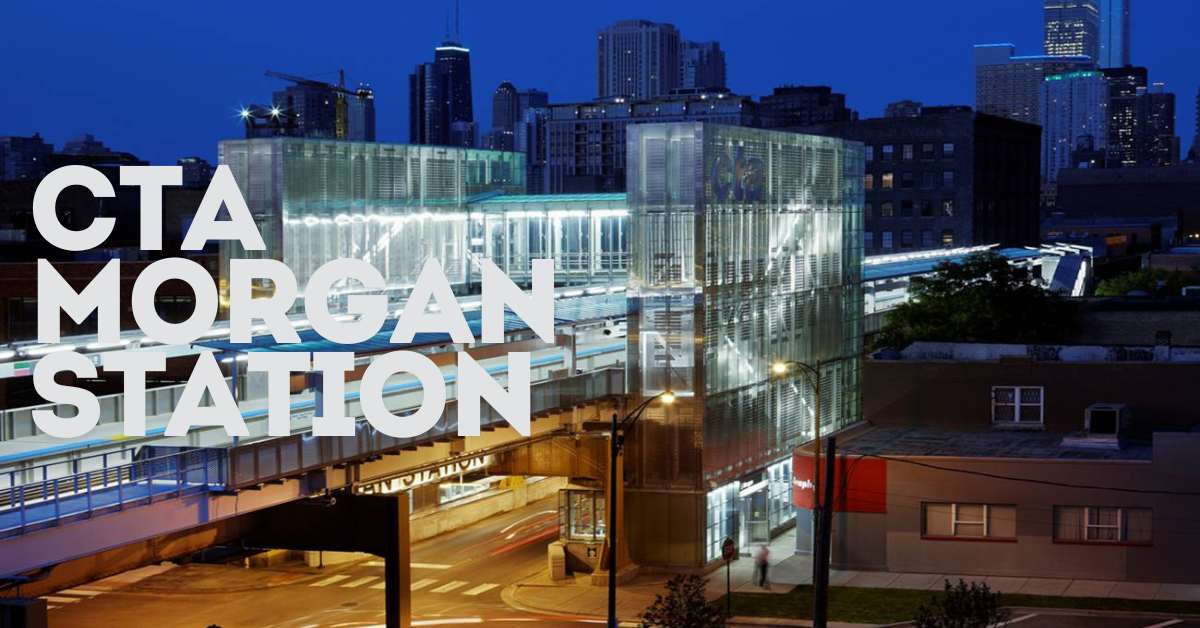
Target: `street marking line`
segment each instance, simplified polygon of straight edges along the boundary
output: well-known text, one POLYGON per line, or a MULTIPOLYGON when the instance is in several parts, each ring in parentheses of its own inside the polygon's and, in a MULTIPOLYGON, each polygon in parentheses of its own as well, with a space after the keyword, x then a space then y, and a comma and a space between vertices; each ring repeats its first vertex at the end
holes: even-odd
POLYGON ((350 578, 349 575, 340 574, 338 575, 334 575, 327 578, 311 584, 308 586, 315 587, 324 587, 350 578))
POLYGON ((64 594, 80 596, 93 597, 105 593, 105 591, 90 590, 84 589, 65 589, 58 592, 60 594, 64 594))
POLYGON ((1165 621, 1148 626, 1144 628, 1165 628, 1169 626, 1175 625, 1183 622, 1183 619, 1173 619, 1165 621))
POLYGON ((48 595, 41 598, 49 602, 61 604, 80 602, 80 598, 54 596, 48 595))
MULTIPOLYGON (((410 587, 410 591, 416 591, 427 587, 438 581, 434 579, 424 579, 414 582, 410 587)), ((386 588, 386 580, 373 585, 369 588, 382 590, 386 588)))
POLYGON ((414 569, 448 570, 453 566, 448 564, 426 563, 411 563, 410 567, 414 569))
POLYGON ((490 583, 485 583, 468 590, 462 592, 463 595, 476 596, 499 586, 498 584, 490 583))
POLYGON ((371 560, 364 563, 365 566, 372 567, 384 567, 386 563, 381 560, 371 560))
POLYGON ((434 593, 448 593, 468 584, 468 581, 453 581, 431 590, 434 593))
POLYGON ((47 608, 47 610, 53 610, 59 608, 59 606, 53 605, 48 605, 47 608))
POLYGON ((1038 616, 1037 612, 1032 614, 1026 615, 1015 618, 1008 621, 997 624, 997 628, 1004 626, 1015 624, 1037 617, 1038 616))
POLYGON ((340 586, 343 588, 355 588, 361 586, 378 578, 377 576, 367 576, 345 583, 340 586))

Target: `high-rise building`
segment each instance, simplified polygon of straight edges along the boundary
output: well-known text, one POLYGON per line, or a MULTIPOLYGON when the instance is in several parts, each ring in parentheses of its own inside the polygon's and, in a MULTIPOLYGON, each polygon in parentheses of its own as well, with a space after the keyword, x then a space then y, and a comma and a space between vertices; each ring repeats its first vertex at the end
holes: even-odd
POLYGON ((811 127, 815 132, 863 142, 865 153, 864 251, 868 254, 898 253, 937 248, 999 243, 1016 246, 1037 243, 1039 230, 1039 171, 1040 129, 1035 125, 975 112, 964 106, 925 106, 918 116, 883 117, 811 127))
POLYGON ((1126 66, 1131 64, 1130 40, 1131 34, 1130 0, 1099 0, 1100 21, 1099 48, 1098 65, 1102 68, 1109 68, 1126 66))
POLYGON ((291 130, 288 135, 300 137, 331 139, 337 138, 337 109, 338 94, 330 89, 328 84, 313 82, 296 83, 273 93, 272 100, 274 107, 278 108, 287 119, 287 125, 291 130))
POLYGON ((516 89, 511 82, 504 81, 494 91, 492 101, 492 129, 488 135, 487 148, 498 150, 513 150, 515 145, 515 135, 516 127, 520 119, 520 98, 516 89))
POLYGON ((527 165, 531 165, 533 153, 531 146, 531 138, 534 134, 529 124, 536 123, 537 116, 530 117, 528 113, 531 109, 544 108, 549 102, 548 92, 537 89, 531 89, 518 92, 518 112, 516 120, 514 150, 528 154, 527 165))
POLYGON ((49 170, 53 146, 45 142, 38 133, 30 137, 8 136, 0 137, 0 181, 41 179, 49 170))
POLYGON ((981 113, 1000 116, 1034 124, 1041 124, 1039 98, 1041 87, 1045 77, 1075 71, 1090 70, 1096 68, 1092 57, 1079 55, 1071 56, 1057 56, 1045 55, 1015 56, 1015 46, 1010 43, 978 45, 974 47, 975 95, 975 109, 981 113))
POLYGON ((624 98, 640 100, 666 95, 679 86, 681 36, 674 25, 643 20, 622 20, 600 30, 597 36, 597 95, 598 99, 624 98))
POLYGON ((1108 135, 1108 86, 1103 74, 1098 71, 1078 71, 1045 77, 1041 94, 1042 118, 1042 179, 1050 184, 1056 181, 1059 170, 1076 166, 1071 161, 1073 153, 1082 146, 1089 146, 1093 149, 1102 149, 1106 147, 1108 135))
POLYGON ((572 193, 617 192, 626 190, 626 139, 628 126, 641 123, 686 121, 711 122, 734 126, 765 127, 766 117, 760 114, 760 106, 750 98, 723 92, 692 92, 647 100, 611 102, 589 102, 557 104, 529 110, 539 112, 542 127, 534 133, 544 141, 543 153, 531 166, 531 174, 536 170, 543 176, 541 182, 531 181, 530 188, 543 193, 572 193))
POLYGON ((435 49, 434 62, 420 63, 409 77, 410 105, 410 142, 416 144, 444 145, 470 147, 475 145, 477 132, 473 115, 471 84, 470 50, 455 40, 449 39, 435 49))
POLYGON ((1049 55, 1085 55, 1094 60, 1099 59, 1100 47, 1100 0, 1044 0, 1044 54, 1049 55))
POLYGON ((764 96, 760 99, 760 111, 763 115, 773 118, 771 125, 781 127, 802 127, 819 124, 852 120, 858 116, 854 111, 846 107, 844 94, 833 92, 830 86, 803 86, 787 85, 774 88, 772 94, 764 96))
POLYGON ((1166 91, 1163 83, 1157 81, 1139 95, 1137 116, 1138 120, 1138 164, 1142 166, 1159 167, 1172 165, 1179 162, 1179 139, 1175 133, 1175 94, 1166 91))
POLYGON ((374 95, 373 89, 369 85, 360 84, 353 95, 342 94, 346 100, 347 114, 347 135, 346 139, 354 141, 376 141, 376 129, 374 95))
POLYGON ((683 41, 681 45, 680 60, 680 76, 678 84, 679 88, 717 89, 726 87, 726 67, 725 54, 717 41, 703 42, 683 41))
POLYGON ((1101 70, 1108 82, 1109 112, 1109 122, 1107 136, 1107 164, 1111 167, 1127 167, 1135 165, 1138 161, 1139 108, 1138 103, 1139 97, 1145 90, 1148 84, 1148 73, 1146 68, 1133 66, 1112 67, 1101 70))

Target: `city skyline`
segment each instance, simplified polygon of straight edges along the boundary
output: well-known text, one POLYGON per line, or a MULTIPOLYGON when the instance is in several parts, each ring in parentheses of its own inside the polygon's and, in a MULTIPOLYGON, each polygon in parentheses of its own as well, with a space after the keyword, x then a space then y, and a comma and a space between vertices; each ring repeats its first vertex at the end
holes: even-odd
MULTIPOLYGON (((185 7, 134 7, 120 20, 99 8, 81 7, 67 15, 51 14, 27 2, 8 8, 15 21, 42 25, 13 35, 9 53, 26 61, 12 68, 6 84, 26 102, 44 103, 35 110, 8 99, 0 105, 6 134, 29 135, 37 131, 57 146, 82 133, 91 133, 117 150, 128 151, 154 163, 172 163, 181 156, 197 154, 214 160, 217 141, 241 136, 236 110, 283 86, 262 74, 272 68, 327 80, 335 79, 337 67, 346 68, 348 83, 369 82, 376 90, 379 140, 407 142, 408 118, 407 74, 441 40, 447 5, 406 6, 403 13, 382 7, 355 29, 355 46, 311 46, 325 26, 281 17, 280 29, 296 34, 283 44, 253 36, 261 22, 201 14, 185 7), (61 42, 99 37, 109 42, 107 55, 74 54, 71 48, 45 49, 45 37, 61 42), (166 112, 149 103, 163 103, 171 118, 189 121, 165 128, 166 112), (141 60, 115 68, 117 58, 141 60), (397 23, 405 26, 404 37, 396 37, 397 23)), ((613 2, 585 19, 561 20, 562 15, 529 8, 529 20, 481 3, 463 4, 462 40, 472 51, 474 102, 487 104, 496 85, 507 79, 520 89, 537 88, 549 91, 552 103, 590 100, 595 94, 595 37, 599 29, 620 19, 643 19, 673 23, 690 39, 720 42, 727 55, 729 87, 737 93, 761 97, 779 84, 826 84, 847 95, 848 105, 868 117, 880 115, 888 102, 909 98, 931 104, 972 104, 972 44, 1011 40, 1021 51, 1041 48, 1042 2, 1028 1, 1017 7, 972 6, 967 12, 957 3, 929 0, 918 12, 879 1, 864 7, 878 19, 860 20, 863 7, 750 5, 736 15, 613 2), (538 37, 512 36, 524 29, 536 29, 538 37), (852 44, 854 53, 827 53, 852 44), (798 24, 822 24, 821 28, 797 29, 798 24), (792 54, 767 54, 782 49, 792 54)), ((1187 145, 1194 132, 1196 79, 1186 65, 1200 47, 1185 31, 1200 15, 1200 6, 1175 1, 1136 6, 1132 37, 1140 42, 1132 62, 1151 68, 1156 79, 1181 96, 1177 131, 1187 145)), ((482 133, 491 128, 490 110, 480 105, 476 121, 482 133)))

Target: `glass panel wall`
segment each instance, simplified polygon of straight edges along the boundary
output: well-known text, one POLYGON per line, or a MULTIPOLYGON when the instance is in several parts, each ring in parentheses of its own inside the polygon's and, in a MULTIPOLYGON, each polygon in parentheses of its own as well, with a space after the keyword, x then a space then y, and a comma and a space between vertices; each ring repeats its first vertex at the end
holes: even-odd
POLYGON ((692 447, 702 458, 703 481, 721 484, 767 466, 813 436, 817 415, 815 386, 821 386, 820 419, 826 432, 859 420, 859 364, 862 342, 862 144, 834 138, 696 123, 638 125, 629 131, 629 204, 632 222, 630 281, 629 383, 633 393, 649 396, 670 388, 681 400, 660 413, 663 425, 641 429, 643 480, 650 482, 656 465, 675 465, 660 472, 667 476, 686 464, 692 447), (786 378, 772 377, 770 365, 777 361, 799 361, 820 371, 816 382, 796 370, 786 378), (664 438, 676 444, 675 455, 663 455, 664 438))
POLYGON ((482 194, 500 192, 512 194, 524 193, 524 154, 448 147, 287 138, 264 138, 220 142, 219 161, 231 168, 268 246, 265 252, 246 252, 236 243, 222 243, 222 278, 227 277, 228 258, 265 256, 281 260, 292 269, 301 287, 321 264, 339 257, 364 259, 382 271, 389 291, 402 293, 413 284, 426 258, 438 258, 451 282, 467 284, 478 271, 469 265, 471 234, 480 227, 472 225, 467 203, 482 194))

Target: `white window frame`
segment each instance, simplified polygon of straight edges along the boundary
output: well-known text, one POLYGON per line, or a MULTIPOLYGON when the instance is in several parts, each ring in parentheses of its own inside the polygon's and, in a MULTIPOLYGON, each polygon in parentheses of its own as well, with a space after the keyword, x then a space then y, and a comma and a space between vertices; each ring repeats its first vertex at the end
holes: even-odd
POLYGON ((991 510, 993 506, 1016 509, 1015 504, 970 502, 921 502, 921 537, 937 540, 949 538, 956 539, 979 540, 1015 540, 1015 535, 1011 537, 1006 536, 1000 537, 993 536, 990 521, 992 515, 991 510), (927 532, 928 526, 929 506, 946 505, 950 506, 950 536, 938 535, 931 535, 927 532), (963 519, 959 516, 959 506, 975 506, 982 507, 982 521, 963 519), (979 535, 960 534, 958 528, 959 524, 981 526, 983 534, 979 535))
POLYGON ((1124 507, 1097 507, 1089 506, 1084 508, 1085 512, 1084 523, 1084 540, 1091 542, 1124 542, 1126 541, 1123 529, 1124 507), (1115 510, 1117 515, 1115 524, 1111 525, 1097 523, 1094 516, 1100 508, 1105 508, 1115 510), (1093 529, 1100 530, 1115 530, 1115 535, 1113 539, 1101 538, 1092 538, 1091 533, 1093 529))
POLYGON ((999 385, 991 387, 991 415, 992 423, 998 425, 1032 425, 1043 426, 1045 419, 1045 392, 1043 386, 1026 386, 999 385), (1022 404, 1021 399, 1021 391, 1026 390, 1038 390, 1038 402, 1036 406, 1038 410, 1038 419, 1023 420, 1021 414, 1022 407, 1035 407, 1032 403, 1022 404), (997 408, 1003 406, 1013 406, 1013 420, 997 418, 997 408), (997 392, 1003 389, 1011 389, 1013 393, 1013 400, 1012 404, 999 402, 997 392))
POLYGON ((1081 543, 1102 545, 1107 544, 1153 545, 1153 529, 1150 534, 1150 541, 1130 541, 1126 524, 1127 511, 1135 510, 1149 512, 1153 518, 1153 508, 1141 506, 1092 506, 1071 505, 1054 507, 1054 518, 1055 534, 1053 538, 1055 542, 1081 543), (1060 509, 1081 509, 1083 514, 1082 538, 1078 540, 1070 539, 1062 539, 1057 536, 1058 514, 1060 509), (1116 524, 1102 524, 1096 522, 1096 512, 1101 509, 1113 509, 1117 511, 1116 524), (1090 535, 1092 530, 1112 530, 1116 530, 1116 539, 1094 538, 1090 535))
POLYGON ((989 538, 989 528, 988 524, 989 514, 989 504, 961 504, 971 506, 982 506, 982 521, 966 520, 960 519, 959 514, 960 503, 955 502, 951 504, 951 527, 952 535, 956 538, 989 538), (960 534, 957 527, 961 524, 968 525, 981 525, 982 529, 982 535, 978 536, 974 535, 960 534))

